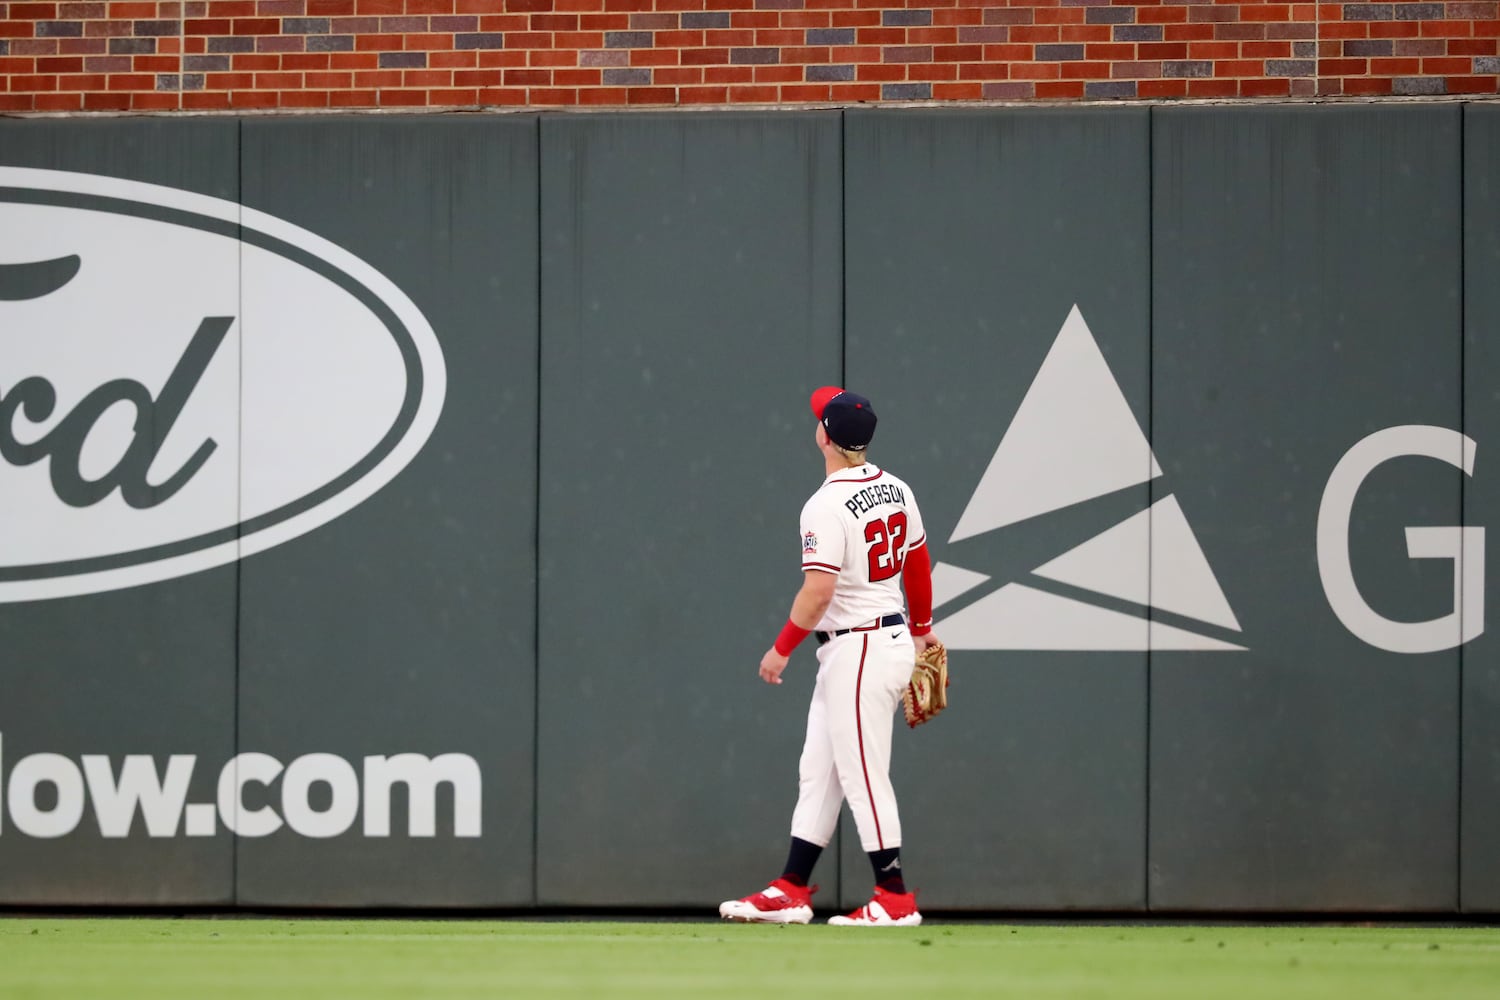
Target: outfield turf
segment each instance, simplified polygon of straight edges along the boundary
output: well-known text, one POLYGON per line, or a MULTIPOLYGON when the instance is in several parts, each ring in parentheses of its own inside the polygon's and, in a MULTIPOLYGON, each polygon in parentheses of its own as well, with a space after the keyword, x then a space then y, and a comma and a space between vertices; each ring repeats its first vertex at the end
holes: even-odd
POLYGON ((990 997, 1220 1000, 1224 998, 1500 998, 1500 928, 1474 927, 1148 925, 931 923, 920 928, 875 930, 735 925, 701 922, 105 918, 53 919, 0 916, 0 999, 81 998, 345 997, 366 1000, 401 997, 829 997, 990 997))

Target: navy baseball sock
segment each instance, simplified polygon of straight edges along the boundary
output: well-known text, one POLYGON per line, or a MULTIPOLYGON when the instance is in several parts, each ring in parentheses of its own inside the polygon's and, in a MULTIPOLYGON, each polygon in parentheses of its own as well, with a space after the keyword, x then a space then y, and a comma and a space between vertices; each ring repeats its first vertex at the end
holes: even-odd
POLYGON ((903 894, 907 892, 903 878, 900 860, 900 848, 896 847, 867 853, 872 865, 877 886, 887 892, 903 894))
POLYGON ((807 887, 810 876, 823 848, 802 839, 792 837, 789 854, 782 878, 796 886, 807 887))

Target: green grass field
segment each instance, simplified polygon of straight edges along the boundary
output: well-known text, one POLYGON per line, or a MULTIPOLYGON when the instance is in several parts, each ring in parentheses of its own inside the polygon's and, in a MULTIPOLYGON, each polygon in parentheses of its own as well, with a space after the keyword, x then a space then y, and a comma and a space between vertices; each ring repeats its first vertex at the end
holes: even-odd
POLYGON ((1470 927, 1021 924, 934 923, 919 928, 872 930, 669 922, 293 919, 279 918, 165 919, 148 918, 52 919, 0 916, 0 999, 79 998, 345 997, 366 1000, 402 997, 752 997, 909 996, 1221 1000, 1225 998, 1494 998, 1500 995, 1500 928, 1470 927))

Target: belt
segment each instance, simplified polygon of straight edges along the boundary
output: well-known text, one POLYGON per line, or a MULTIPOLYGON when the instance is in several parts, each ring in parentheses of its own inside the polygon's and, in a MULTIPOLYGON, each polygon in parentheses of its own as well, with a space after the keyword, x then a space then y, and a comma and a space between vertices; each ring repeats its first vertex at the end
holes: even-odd
POLYGON ((904 625, 906 621, 901 613, 887 615, 879 619, 872 625, 859 626, 838 630, 832 632, 816 631, 814 635, 819 645, 826 644, 833 637, 841 636, 853 632, 873 631, 880 628, 904 625))

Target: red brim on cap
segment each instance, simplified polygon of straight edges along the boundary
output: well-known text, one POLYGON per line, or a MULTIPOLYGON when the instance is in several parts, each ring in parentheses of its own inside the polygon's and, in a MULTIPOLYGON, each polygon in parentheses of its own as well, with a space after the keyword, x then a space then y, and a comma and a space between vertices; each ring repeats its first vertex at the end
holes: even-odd
POLYGON ((828 402, 845 391, 842 387, 834 386, 824 386, 813 393, 810 400, 811 409, 816 418, 821 421, 823 417, 824 410, 828 402))

